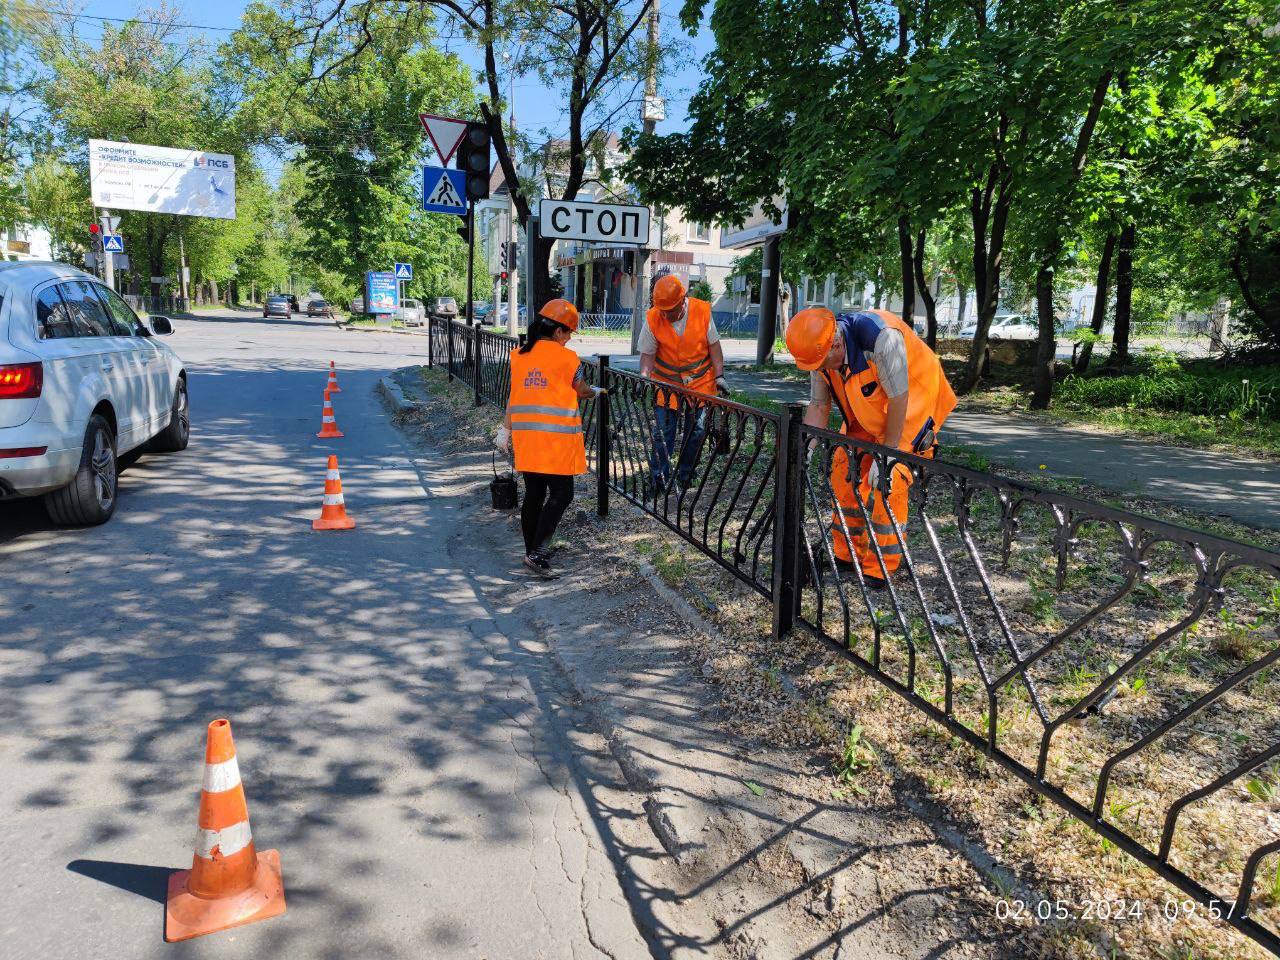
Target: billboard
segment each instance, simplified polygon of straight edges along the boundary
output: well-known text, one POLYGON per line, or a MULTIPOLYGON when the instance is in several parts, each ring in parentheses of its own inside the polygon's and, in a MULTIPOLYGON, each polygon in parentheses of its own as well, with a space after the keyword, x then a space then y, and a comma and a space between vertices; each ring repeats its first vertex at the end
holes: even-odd
POLYGON ((776 220, 766 214, 760 204, 755 205, 752 213, 744 223, 723 226, 721 232, 721 248, 726 249, 741 249, 760 245, 768 237, 785 232, 788 216, 788 210, 785 198, 775 198, 772 202, 781 209, 780 218, 776 220))
POLYGON ((235 219, 235 161, 232 155, 90 139, 89 152, 92 203, 98 207, 180 215, 228 219, 235 219))
POLYGON ((394 313, 399 305, 398 283, 393 271, 371 271, 366 273, 365 296, 365 312, 371 314, 383 314, 394 313))

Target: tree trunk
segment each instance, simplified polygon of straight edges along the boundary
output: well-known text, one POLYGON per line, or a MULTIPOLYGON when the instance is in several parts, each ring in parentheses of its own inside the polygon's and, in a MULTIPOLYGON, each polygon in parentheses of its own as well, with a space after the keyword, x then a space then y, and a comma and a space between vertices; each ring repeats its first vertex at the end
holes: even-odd
POLYGON ((1119 237, 1116 259, 1116 301, 1112 350, 1105 366, 1117 368, 1128 363, 1131 326, 1132 284, 1132 262, 1136 241, 1136 225, 1130 221, 1123 229, 1119 237))
POLYGON ((898 218, 897 225, 899 243, 900 263, 903 287, 902 296, 902 320, 914 329, 915 269, 910 224, 907 216, 903 215, 898 218))
MULTIPOLYGON (((1112 232, 1107 235, 1102 252, 1097 273, 1095 300, 1092 313, 1090 327, 1094 334, 1100 334, 1105 322, 1107 301, 1109 294, 1111 263, 1116 242, 1116 235, 1112 232)), ((1087 341, 1082 344, 1073 366, 1076 373, 1086 373, 1090 360, 1093 347, 1093 341, 1087 341)))
POLYGON ((956 325, 956 332, 963 328, 967 309, 968 288, 963 284, 958 282, 957 287, 958 307, 956 325))
POLYGON ((918 232, 913 262, 916 285, 924 305, 926 317, 926 343, 932 349, 936 349, 937 337, 936 301, 928 288, 924 272, 924 265, 926 242, 926 231, 922 229, 918 232))
POLYGON ((881 309, 883 300, 882 270, 878 269, 875 279, 873 281, 873 309, 881 309))
POLYGON ((1053 307, 1054 263, 1055 258, 1046 258, 1040 265, 1036 279, 1036 298, 1039 327, 1038 347, 1033 376, 1033 396, 1030 405, 1032 409, 1047 409, 1052 395, 1056 354, 1055 320, 1053 307))

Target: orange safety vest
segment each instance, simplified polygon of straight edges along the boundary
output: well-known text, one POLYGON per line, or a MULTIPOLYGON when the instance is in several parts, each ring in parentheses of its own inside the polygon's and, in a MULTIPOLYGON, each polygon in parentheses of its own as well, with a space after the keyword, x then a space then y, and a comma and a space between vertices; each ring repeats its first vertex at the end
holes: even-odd
MULTIPOLYGON (((654 307, 647 312, 646 322, 658 345, 653 374, 654 378, 706 394, 715 393, 715 377, 707 340, 711 317, 711 305, 706 301, 689 297, 687 301, 688 313, 683 336, 677 335, 674 326, 654 307)), ((673 394, 666 397, 666 407, 675 408, 678 404, 678 398, 673 394)))
MULTIPOLYGON (((901 441, 901 450, 910 451, 915 440, 932 417, 932 430, 938 431, 957 404, 956 397, 946 377, 938 357, 901 318, 887 311, 868 311, 874 313, 903 335, 907 355, 908 373, 908 408, 901 441)), ((847 365, 839 370, 822 370, 842 415, 845 434, 854 435, 861 431, 878 443, 883 443, 887 419, 888 397, 880 383, 875 364, 869 361, 866 369, 854 375, 847 365)))
POLYGON ((510 355, 511 390, 507 410, 511 420, 511 440, 516 468, 520 471, 560 475, 578 475, 587 471, 578 397, 573 384, 580 362, 577 354, 555 341, 539 340, 527 353, 512 351, 510 355))

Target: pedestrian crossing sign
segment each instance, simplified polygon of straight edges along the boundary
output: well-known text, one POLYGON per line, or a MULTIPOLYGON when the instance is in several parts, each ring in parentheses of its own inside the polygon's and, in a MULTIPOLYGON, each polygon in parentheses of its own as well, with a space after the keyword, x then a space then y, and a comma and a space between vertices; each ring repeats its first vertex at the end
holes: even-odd
POLYGON ((465 198, 466 171, 437 167, 423 166, 423 210, 427 212, 436 212, 466 216, 467 206, 465 198))
POLYGON ((117 235, 103 234, 103 246, 105 252, 124 253, 124 244, 122 235, 117 235))

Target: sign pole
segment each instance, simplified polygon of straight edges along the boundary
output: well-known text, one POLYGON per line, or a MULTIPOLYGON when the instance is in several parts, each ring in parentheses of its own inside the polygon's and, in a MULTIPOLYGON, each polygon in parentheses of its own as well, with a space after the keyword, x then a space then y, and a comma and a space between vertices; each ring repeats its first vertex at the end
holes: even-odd
POLYGON ((777 337, 777 328, 780 270, 780 235, 772 235, 765 240, 762 253, 761 296, 757 345, 757 363, 762 365, 772 363, 775 342, 777 337))
POLYGON ((106 284, 110 289, 115 290, 114 254, 106 249, 105 237, 113 232, 110 225, 112 221, 110 209, 102 208, 101 222, 104 228, 103 233, 103 251, 104 279, 106 284))
POLYGON ((475 240, 474 219, 474 203, 469 203, 467 209, 468 252, 467 275, 467 288, 466 321, 469 327, 474 324, 473 312, 473 284, 475 240))

